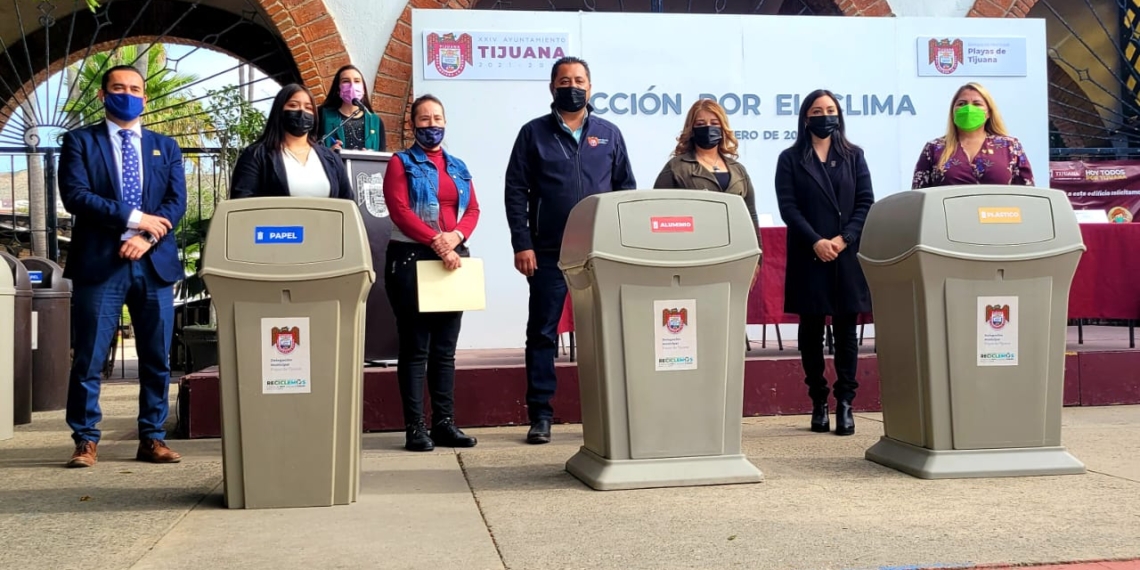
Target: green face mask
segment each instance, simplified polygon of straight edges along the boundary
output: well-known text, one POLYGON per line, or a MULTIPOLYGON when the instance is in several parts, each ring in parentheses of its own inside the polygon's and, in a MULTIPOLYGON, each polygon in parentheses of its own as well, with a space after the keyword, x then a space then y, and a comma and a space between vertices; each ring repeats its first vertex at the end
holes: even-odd
POLYGON ((982 108, 972 104, 966 104, 955 109, 953 119, 956 126, 962 130, 967 132, 971 132, 975 131, 983 126, 987 120, 986 113, 982 108))

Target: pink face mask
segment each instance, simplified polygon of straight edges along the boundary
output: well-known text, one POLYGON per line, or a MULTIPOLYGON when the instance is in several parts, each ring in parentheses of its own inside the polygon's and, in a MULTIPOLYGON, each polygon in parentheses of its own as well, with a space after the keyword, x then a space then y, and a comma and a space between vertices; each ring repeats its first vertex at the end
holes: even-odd
POLYGON ((355 99, 362 99, 364 95, 364 88, 362 83, 341 83, 339 88, 342 101, 349 102, 355 99))

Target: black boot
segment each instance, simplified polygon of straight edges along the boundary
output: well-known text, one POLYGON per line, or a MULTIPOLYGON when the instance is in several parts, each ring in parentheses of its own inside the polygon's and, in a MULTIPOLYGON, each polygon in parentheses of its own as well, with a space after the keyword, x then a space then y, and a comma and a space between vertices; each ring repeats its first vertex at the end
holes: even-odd
POLYGON ((530 444, 545 444, 551 442, 551 421, 548 419, 539 419, 533 421, 527 435, 526 443, 530 444))
POLYGON ((829 416, 829 408, 827 400, 813 401, 813 406, 811 420, 811 431, 818 433, 826 433, 830 431, 829 416))
POLYGON ((432 451, 434 448, 434 444, 425 425, 420 422, 406 426, 406 438, 405 449, 411 451, 432 451))
POLYGON ((843 436, 855 434, 855 426, 853 417, 851 400, 838 400, 836 412, 836 428, 834 434, 843 436))
POLYGON ((433 426, 431 430, 431 439, 438 445, 443 447, 464 448, 474 447, 477 443, 477 439, 463 433, 454 423, 452 417, 445 417, 440 420, 433 422, 433 426))

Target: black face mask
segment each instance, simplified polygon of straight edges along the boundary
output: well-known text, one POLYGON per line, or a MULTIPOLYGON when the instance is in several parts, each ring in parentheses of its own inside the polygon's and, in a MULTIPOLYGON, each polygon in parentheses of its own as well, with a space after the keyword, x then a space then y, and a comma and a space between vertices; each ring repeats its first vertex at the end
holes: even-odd
POLYGON ((699 148, 708 150, 717 147, 723 139, 722 127, 714 125, 695 126, 692 130, 692 134, 691 141, 699 148))
POLYGON ((810 132, 821 139, 830 137, 833 132, 839 128, 839 115, 826 115, 824 116, 816 116, 808 117, 807 122, 807 127, 810 132))
POLYGON ((584 108, 587 103, 587 94, 586 90, 576 87, 560 87, 555 89, 554 101, 556 108, 565 112, 576 112, 584 108))
POLYGON ((311 113, 299 110, 287 110, 282 113, 283 125, 286 131, 290 134, 297 137, 305 136, 312 131, 315 121, 315 116, 311 113))

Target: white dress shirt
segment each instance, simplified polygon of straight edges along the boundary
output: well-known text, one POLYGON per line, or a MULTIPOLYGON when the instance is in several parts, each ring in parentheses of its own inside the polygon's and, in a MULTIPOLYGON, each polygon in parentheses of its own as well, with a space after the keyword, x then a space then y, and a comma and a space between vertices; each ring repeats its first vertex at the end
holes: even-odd
POLYGON ((290 196, 299 197, 319 197, 326 198, 330 197, 331 185, 322 163, 315 150, 310 149, 304 166, 286 149, 282 149, 282 156, 286 172, 286 179, 290 196))
MULTIPOLYGON (((114 159, 116 164, 116 174, 120 188, 122 188, 122 178, 123 162, 122 158, 123 148, 122 139, 118 132, 124 129, 110 120, 106 121, 113 150, 114 159)), ((142 145, 142 132, 141 123, 136 121, 129 129, 134 132, 132 143, 138 157, 140 186, 142 184, 144 175, 142 145)), ((125 241, 138 234, 138 225, 144 212, 134 208, 128 221, 128 230, 122 234, 121 239, 125 241)))

